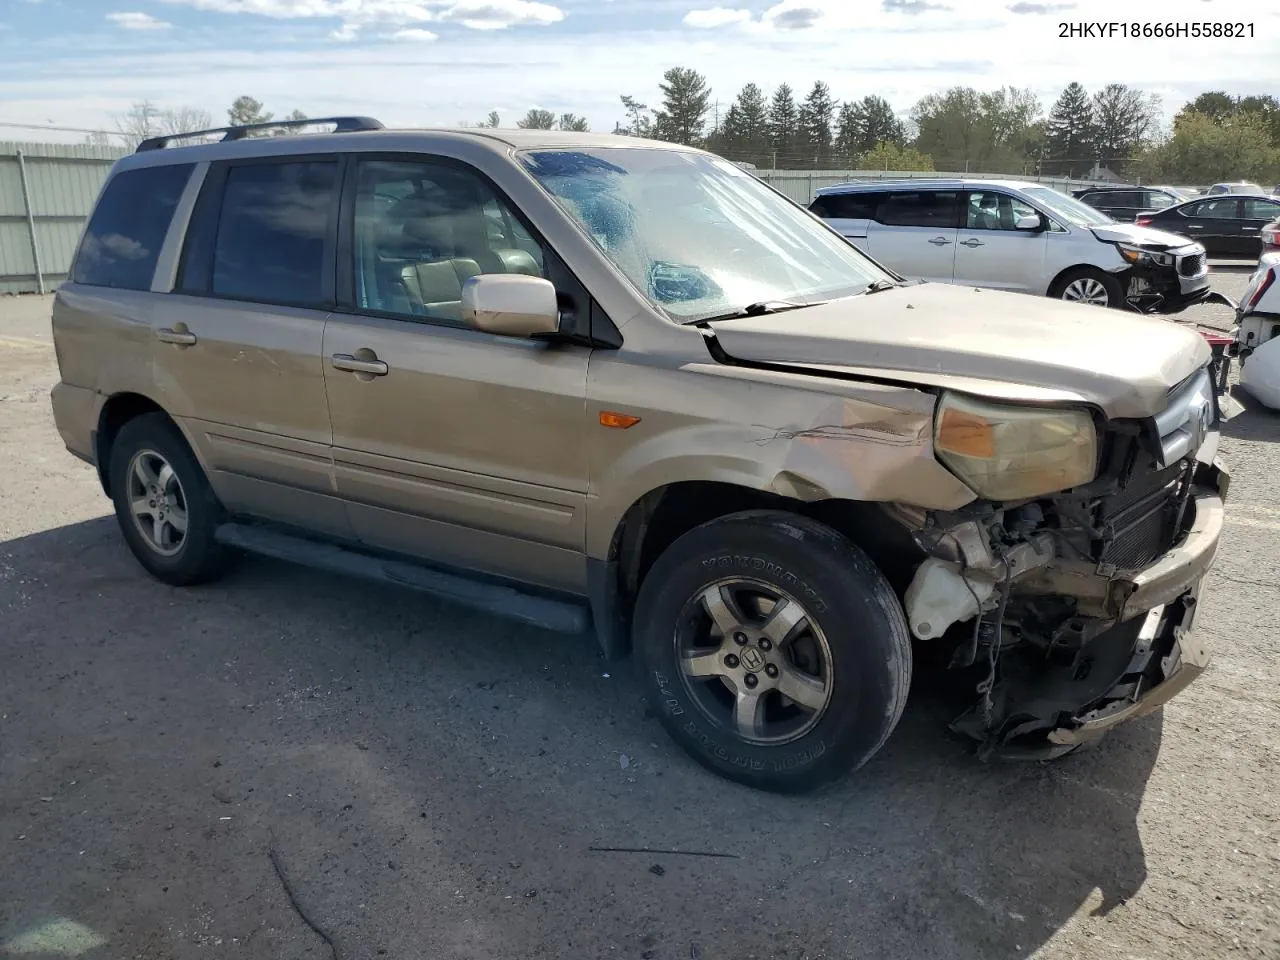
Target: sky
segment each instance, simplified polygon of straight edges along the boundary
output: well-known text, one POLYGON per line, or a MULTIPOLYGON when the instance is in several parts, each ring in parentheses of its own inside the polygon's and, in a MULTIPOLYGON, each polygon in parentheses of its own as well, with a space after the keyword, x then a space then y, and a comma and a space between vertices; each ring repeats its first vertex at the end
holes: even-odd
POLYGON ((585 115, 595 130, 610 131, 624 116, 619 97, 625 93, 656 107, 663 72, 673 66, 693 67, 706 75, 722 112, 743 84, 754 81, 768 91, 786 81, 801 95, 818 79, 827 82, 837 100, 883 95, 904 117, 919 98, 957 84, 989 89, 1010 85, 1033 88, 1048 108, 1066 83, 1077 80, 1093 91, 1112 81, 1140 86, 1159 95, 1169 115, 1206 88, 1280 95, 1280 0, 938 0, 0 0, 0 140, 78 140, 81 136, 5 127, 15 123, 110 129, 131 103, 148 98, 161 107, 207 109, 220 124, 233 98, 251 94, 279 117, 296 108, 310 115, 371 114, 389 126, 438 126, 480 121, 494 109, 508 126, 532 107, 585 115), (1252 24, 1253 36, 1235 39, 1060 38, 1059 23, 1110 22, 1120 14, 1130 23, 1226 22, 1252 24))

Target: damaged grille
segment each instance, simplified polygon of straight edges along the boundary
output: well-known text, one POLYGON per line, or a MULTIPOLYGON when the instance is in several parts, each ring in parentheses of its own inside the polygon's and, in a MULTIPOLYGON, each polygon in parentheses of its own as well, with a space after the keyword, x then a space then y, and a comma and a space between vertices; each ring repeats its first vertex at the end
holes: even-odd
POLYGON ((1198 275, 1204 268, 1206 260, 1206 254, 1193 254, 1182 259, 1179 264, 1179 271, 1183 277, 1193 277, 1198 275))

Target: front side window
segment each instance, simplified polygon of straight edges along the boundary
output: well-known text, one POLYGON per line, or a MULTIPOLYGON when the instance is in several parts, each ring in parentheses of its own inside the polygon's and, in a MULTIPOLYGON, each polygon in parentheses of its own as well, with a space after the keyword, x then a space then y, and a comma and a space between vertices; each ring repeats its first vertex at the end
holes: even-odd
POLYGON ((1085 227, 1099 226, 1115 222, 1112 218, 1092 207, 1049 187, 1037 186, 1019 187, 1019 191, 1032 202, 1039 205, 1043 212, 1074 226, 1085 227))
POLYGON ((966 211, 966 228, 972 230, 1015 230, 1018 219, 1022 217, 1032 217, 1039 218, 1039 212, 1028 204, 1007 194, 991 191, 970 193, 966 211))
POLYGON ((1280 215, 1280 205, 1272 201, 1260 198, 1248 198, 1243 200, 1243 220, 1270 220, 1280 215))
POLYGON ((228 170, 213 252, 211 291, 215 295, 268 303, 317 306, 324 302, 325 247, 330 231, 338 181, 338 164, 334 160, 236 165, 228 170))
POLYGON ((177 164, 123 171, 112 177, 88 223, 71 274, 73 283, 133 290, 150 290, 158 258, 175 210, 193 169, 193 164, 177 164))
POLYGON ((462 284, 472 276, 499 272, 544 277, 544 251, 510 209, 478 175, 448 163, 393 160, 359 161, 355 202, 353 248, 356 303, 360 308, 412 318, 462 323, 462 284))
POLYGON ((874 281, 891 279, 837 234, 736 165, 713 157, 684 151, 623 147, 529 151, 520 158, 531 175, 633 285, 661 310, 680 323, 735 312, 750 304, 778 301, 803 304, 861 293, 874 281))

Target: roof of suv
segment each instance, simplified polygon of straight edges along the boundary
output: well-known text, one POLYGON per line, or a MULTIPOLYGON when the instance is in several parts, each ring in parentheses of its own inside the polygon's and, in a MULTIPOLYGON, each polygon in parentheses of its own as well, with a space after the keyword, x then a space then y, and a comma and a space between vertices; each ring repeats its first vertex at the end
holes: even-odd
POLYGON ((987 187, 999 187, 1018 189, 1040 185, 1033 181, 1002 180, 988 179, 905 178, 896 180, 861 181, 842 183, 814 190, 815 196, 872 191, 888 188, 937 189, 981 189, 987 187))
POLYGON ((139 151, 118 161, 121 167, 147 166, 286 154, 291 153, 418 150, 463 141, 504 153, 512 149, 626 147, 701 152, 695 148, 673 143, 614 134, 522 129, 466 128, 421 128, 417 129, 377 129, 346 132, 321 132, 279 136, 243 137, 235 140, 181 144, 139 151))

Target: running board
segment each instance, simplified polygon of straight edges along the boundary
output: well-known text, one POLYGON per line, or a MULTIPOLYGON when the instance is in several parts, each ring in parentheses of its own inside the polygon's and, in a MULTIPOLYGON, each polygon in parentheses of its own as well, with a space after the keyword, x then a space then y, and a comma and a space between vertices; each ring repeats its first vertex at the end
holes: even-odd
POLYGON ((226 546, 273 558, 335 573, 406 587, 478 610, 556 632, 582 634, 591 632, 592 619, 585 601, 581 604, 544 597, 508 586, 453 573, 448 573, 409 562, 382 558, 328 543, 307 539, 262 526, 240 523, 227 523, 216 528, 215 539, 226 546))

